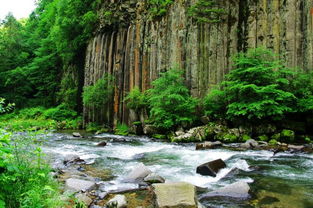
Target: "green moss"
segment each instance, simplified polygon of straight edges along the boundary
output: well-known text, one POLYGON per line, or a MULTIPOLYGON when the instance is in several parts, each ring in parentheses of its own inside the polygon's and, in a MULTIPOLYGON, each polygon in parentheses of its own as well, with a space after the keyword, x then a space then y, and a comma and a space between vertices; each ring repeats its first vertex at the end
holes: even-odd
POLYGON ((167 136, 162 134, 156 134, 152 135, 152 137, 157 139, 166 140, 167 138, 167 136))
POLYGON ((289 142, 293 142, 295 139, 295 132, 291 130, 284 129, 283 131, 282 129, 281 135, 281 139, 284 141, 289 142))
POLYGON ((226 143, 233 143, 238 141, 238 137, 236 135, 228 133, 220 133, 216 135, 215 138, 217 140, 219 140, 226 143))
POLYGON ((269 137, 265 135, 262 135, 257 138, 261 141, 265 141, 265 142, 269 140, 269 137))
POLYGON ((269 142, 270 145, 277 145, 278 143, 278 141, 274 139, 271 139, 269 142))
POLYGON ((242 136, 242 141, 245 142, 253 138, 249 137, 251 136, 245 134, 245 135, 242 136))
POLYGON ((281 134, 279 133, 277 133, 273 135, 272 134, 271 139, 273 139, 279 141, 280 141, 281 134))

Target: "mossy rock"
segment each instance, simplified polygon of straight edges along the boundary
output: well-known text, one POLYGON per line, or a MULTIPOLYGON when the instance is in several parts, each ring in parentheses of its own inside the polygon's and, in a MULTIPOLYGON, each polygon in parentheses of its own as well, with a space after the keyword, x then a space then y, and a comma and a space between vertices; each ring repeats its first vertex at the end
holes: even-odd
POLYGON ((278 141, 274 139, 271 139, 269 142, 270 145, 276 146, 278 143, 278 141))
POLYGON ((152 135, 153 138, 162 140, 166 140, 168 137, 166 135, 160 134, 156 134, 152 135))
POLYGON ((267 142, 269 139, 269 137, 265 135, 260 135, 262 136, 258 136, 258 138, 260 141, 264 141, 267 142))
POLYGON ((283 129, 285 130, 282 130, 281 134, 280 132, 281 138, 282 140, 288 142, 293 142, 295 139, 295 132, 291 130, 283 129))
POLYGON ((277 133, 271 136, 272 141, 273 140, 280 141, 281 135, 280 133, 277 133))
POLYGON ((227 143, 233 143, 238 141, 238 137, 236 135, 228 133, 220 133, 215 136, 215 140, 217 140, 227 143))
POLYGON ((251 136, 245 134, 245 136, 244 134, 241 138, 241 141, 245 142, 253 138, 249 137, 251 136))

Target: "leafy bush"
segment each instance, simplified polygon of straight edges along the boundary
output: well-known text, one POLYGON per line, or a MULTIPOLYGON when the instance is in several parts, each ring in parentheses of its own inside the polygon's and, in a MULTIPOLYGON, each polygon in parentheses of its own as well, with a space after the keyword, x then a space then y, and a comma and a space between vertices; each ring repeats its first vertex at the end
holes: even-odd
POLYGON ((36 119, 42 116, 44 113, 46 109, 43 107, 38 106, 40 107, 26 108, 22 109, 19 111, 18 112, 18 118, 27 119, 36 119))
POLYGON ((226 109, 226 114, 224 116, 233 121, 250 122, 248 123, 255 122, 266 119, 271 120, 278 120, 283 118, 286 113, 294 112, 293 107, 295 105, 296 99, 293 93, 289 92, 288 86, 292 77, 293 73, 282 66, 279 61, 275 61, 275 56, 268 50, 262 48, 250 49, 247 53, 240 53, 234 58, 235 68, 226 76, 226 80, 221 85, 221 89, 208 95, 206 99, 206 111, 208 115, 220 114, 220 109, 226 109))
POLYGON ((47 119, 51 119, 57 121, 63 121, 71 119, 75 119, 77 116, 77 112, 70 109, 69 108, 67 105, 63 104, 60 105, 54 108, 51 108, 47 110, 43 113, 43 116, 47 119))
POLYGON ((59 188, 57 182, 53 180, 49 174, 51 170, 50 169, 45 162, 42 151, 38 146, 38 141, 34 135, 20 136, 14 135, 14 140, 10 140, 11 135, 6 132, 1 132, 0 141, 0 204, 4 205, 8 208, 12 208, 47 207, 51 208, 56 207, 61 207, 62 203, 60 199, 59 188))
POLYGON ((167 12, 168 8, 173 2, 173 0, 148 0, 148 10, 152 18, 158 18, 164 16, 167 12))
POLYGON ((6 105, 5 99, 0 97, 0 114, 5 113, 12 110, 14 108, 14 104, 11 103, 7 104, 6 105))
POLYGON ((152 88, 148 90, 148 99, 149 105, 151 109, 150 116, 155 126, 165 129, 170 129, 177 126, 185 124, 189 124, 193 122, 195 118, 196 99, 191 97, 187 88, 184 84, 184 80, 182 76, 182 70, 173 69, 161 74, 160 78, 159 78, 152 82, 152 88))
POLYGON ((195 19, 197 23, 219 23, 223 21, 223 17, 226 13, 224 9, 220 8, 219 3, 217 3, 221 1, 217 0, 198 0, 195 4, 190 7, 188 11, 189 16, 193 17, 195 19))
POLYGON ((141 92, 140 91, 138 87, 135 87, 134 89, 130 91, 128 95, 125 97, 124 102, 128 103, 127 104, 127 107, 134 110, 134 111, 138 113, 139 111, 147 106, 147 100, 145 94, 141 92))
POLYGON ((83 94, 83 101, 84 105, 92 107, 93 106, 97 108, 99 108, 106 104, 109 101, 113 91, 113 87, 110 84, 112 80, 112 78, 108 76, 104 76, 104 77, 100 79, 92 86, 88 86, 84 87, 83 94))
POLYGON ((115 134, 120 135, 121 135, 125 136, 129 134, 129 127, 125 124, 120 124, 118 123, 115 129, 115 134))

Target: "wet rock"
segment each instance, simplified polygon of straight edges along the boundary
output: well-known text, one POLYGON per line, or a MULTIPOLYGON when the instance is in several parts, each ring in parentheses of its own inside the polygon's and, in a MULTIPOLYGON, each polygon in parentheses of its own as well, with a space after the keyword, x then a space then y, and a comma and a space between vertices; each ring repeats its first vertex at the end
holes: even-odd
POLYGON ((123 195, 116 195, 115 197, 108 201, 110 202, 107 203, 107 207, 122 208, 126 208, 127 206, 127 201, 125 196, 123 195))
POLYGON ((88 206, 94 201, 84 193, 79 193, 75 195, 75 198, 79 200, 78 201, 82 202, 87 206, 88 206))
POLYGON ((243 172, 244 171, 238 168, 233 168, 222 178, 223 180, 228 179, 232 179, 233 178, 237 175, 243 172))
POLYGON ((207 116, 202 116, 200 119, 201 122, 206 125, 207 124, 209 124, 210 120, 211 119, 207 116))
POLYGON ((220 159, 212 161, 211 161, 207 163, 201 165, 197 167, 197 168, 196 172, 201 175, 216 177, 216 176, 220 169, 222 169, 226 167, 226 165, 224 161, 220 159))
POLYGON ((159 131, 158 128, 152 125, 147 125, 149 124, 145 125, 143 131, 145 135, 149 135, 158 134, 159 131))
POLYGON ((99 200, 100 198, 101 200, 105 198, 108 194, 107 192, 102 192, 98 193, 99 200))
POLYGON ((106 146, 107 144, 107 142, 103 141, 99 143, 98 142, 97 146, 102 147, 106 146))
POLYGON ((196 144, 196 150, 200 150, 211 149, 218 147, 221 147, 223 145, 222 142, 218 141, 214 142, 206 141, 208 142, 200 143, 196 144))
POLYGON ((155 173, 152 173, 150 174, 144 178, 144 181, 150 184, 157 183, 164 183, 165 181, 165 179, 164 178, 160 176, 155 173))
POLYGON ((177 183, 170 183, 154 184, 152 185, 153 187, 156 199, 156 204, 158 208, 197 208, 196 194, 194 186, 188 183, 183 182, 179 182, 177 183))
POLYGON ((191 129, 187 132, 178 136, 173 137, 171 140, 173 142, 189 142, 202 141, 206 139, 207 132, 206 134, 206 132, 207 126, 199 126, 201 127, 196 127, 191 129))
POLYGON ((128 175, 127 177, 126 175, 125 181, 140 181, 142 180, 147 176, 153 172, 145 166, 145 165, 141 163, 142 164, 140 164, 131 171, 128 175))
POLYGON ((305 146, 301 145, 288 145, 288 149, 296 151, 300 151, 304 150, 305 146))
POLYGON ((247 182, 240 181, 221 188, 214 191, 208 193, 201 197, 201 200, 213 197, 228 197, 232 198, 245 199, 249 198, 250 194, 249 196, 250 187, 247 182))
POLYGON ((67 166, 75 164, 83 164, 86 162, 78 156, 76 155, 68 155, 63 159, 63 163, 66 167, 67 166))
POLYGON ((74 178, 70 178, 66 180, 65 185, 65 189, 70 191, 77 192, 83 190, 90 190, 95 188, 96 186, 95 182, 84 180, 74 178))
POLYGON ((73 132, 72 135, 74 137, 82 137, 82 135, 78 132, 73 132))
POLYGON ((257 148, 258 146, 258 142, 253 139, 250 139, 245 142, 246 143, 241 144, 241 147, 244 148, 248 149, 253 148, 257 148))

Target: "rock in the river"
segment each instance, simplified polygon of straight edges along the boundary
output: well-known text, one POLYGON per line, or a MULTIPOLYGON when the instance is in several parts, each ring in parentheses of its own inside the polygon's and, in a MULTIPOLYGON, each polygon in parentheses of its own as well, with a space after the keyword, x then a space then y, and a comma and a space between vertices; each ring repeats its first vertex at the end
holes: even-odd
POLYGON ((220 159, 212 161, 211 161, 207 163, 201 165, 197 167, 197 168, 196 172, 202 175, 209 176, 211 176, 216 177, 216 176, 220 169, 222 169, 226 167, 226 165, 224 161, 220 159))
POLYGON ((98 142, 97 146, 102 147, 106 146, 108 144, 104 141, 103 141, 99 143, 98 142))
POLYGON ((247 182, 240 181, 221 188, 214 191, 210 192, 202 197, 201 199, 213 197, 228 197, 232 198, 245 199, 249 198, 249 194, 250 188, 247 182))
POLYGON ((191 129, 187 132, 178 136, 173 137, 171 140, 173 142, 186 142, 201 141, 205 140, 207 135, 206 130, 209 127, 205 126, 199 126, 201 127, 196 127, 191 129))
POLYGON ((158 128, 152 125, 147 125, 149 124, 145 125, 143 131, 145 135, 149 135, 158 134, 159 130, 157 129, 158 128))
POLYGON ((83 190, 90 190, 96 187, 96 186, 95 182, 84 180, 72 178, 70 178, 66 180, 65 185, 65 189, 70 191, 77 192, 83 190))
POLYGON ((107 207, 112 206, 110 207, 119 208, 126 208, 127 206, 127 201, 125 196, 123 195, 116 195, 115 197, 108 201, 110 202, 107 203, 107 207))
POLYGON ((301 145, 288 145, 288 149, 290 149, 296 151, 300 151, 304 150, 305 146, 301 145))
POLYGON ((254 148, 258 147, 258 142, 253 139, 249 139, 249 140, 242 144, 241 145, 242 148, 248 148, 246 149, 254 148))
POLYGON ((75 195, 75 198, 79 200, 77 201, 83 202, 87 207, 92 203, 92 199, 89 197, 84 193, 79 193, 75 195))
POLYGON ((176 183, 171 183, 153 184, 154 191, 156 198, 156 204, 158 208, 197 208, 197 203, 196 198, 195 187, 192 185, 188 183, 183 182, 180 182, 176 183))
POLYGON ((164 178, 160 176, 155 173, 152 173, 150 174, 144 178, 144 181, 151 184, 156 183, 164 183, 165 181, 165 179, 164 178))
POLYGON ((141 163, 142 164, 140 164, 131 171, 128 175, 127 177, 126 175, 125 181, 138 181, 142 180, 147 176, 153 172, 145 166, 145 165, 141 163))
POLYGON ((214 142, 207 141, 203 143, 200 143, 196 144, 196 150, 200 150, 211 149, 222 146, 223 145, 222 142, 218 141, 214 142))
POLYGON ((78 156, 76 155, 66 155, 66 156, 63 160, 63 164, 67 166, 69 165, 78 164, 82 164, 86 162, 78 156))
POLYGON ((72 133, 73 137, 82 137, 80 133, 78 132, 74 132, 72 133))

